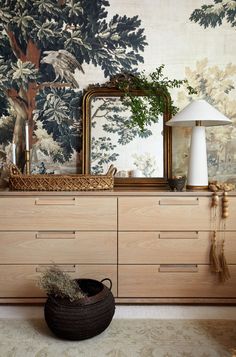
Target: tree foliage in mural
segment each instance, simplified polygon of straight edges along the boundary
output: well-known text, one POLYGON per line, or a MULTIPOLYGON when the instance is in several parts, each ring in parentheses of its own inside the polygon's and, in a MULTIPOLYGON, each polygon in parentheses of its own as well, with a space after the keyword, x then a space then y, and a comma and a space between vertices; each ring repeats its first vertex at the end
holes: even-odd
MULTIPOLYGON (((198 95, 194 95, 191 97, 186 97, 185 92, 179 92, 178 97, 178 104, 181 108, 186 106, 190 101, 200 97, 206 100, 229 118, 232 120, 232 125, 221 126, 217 127, 211 127, 207 128, 208 159, 209 173, 210 177, 215 177, 227 179, 226 173, 231 181, 233 175, 235 180, 236 170, 236 158, 235 154, 236 150, 236 110, 235 89, 236 65, 231 64, 231 63, 222 68, 218 66, 209 66, 207 58, 196 63, 196 68, 192 69, 188 67, 185 70, 186 77, 190 85, 197 89, 198 95)), ((182 160, 179 161, 177 170, 186 165, 185 159, 182 155, 182 160)), ((187 152, 187 150, 182 149, 182 153, 187 152)))
POLYGON ((202 5, 200 9, 194 10, 189 19, 197 23, 198 23, 205 28, 210 27, 208 26, 214 27, 222 25, 223 20, 226 20, 232 27, 236 26, 236 0, 215 0, 210 4, 206 5, 202 5))
POLYGON ((0 144, 3 149, 7 147, 13 138, 17 146, 17 163, 22 167, 24 160, 24 133, 23 129, 26 119, 29 123, 30 129, 30 145, 40 142, 40 138, 35 136, 45 130, 48 134, 48 138, 55 142, 54 149, 46 154, 51 155, 54 161, 63 162, 68 161, 75 151, 79 151, 81 144, 79 138, 81 134, 79 118, 82 89, 78 89, 80 79, 83 74, 83 63, 92 64, 100 67, 106 77, 124 70, 134 72, 136 65, 144 60, 140 54, 146 45, 144 31, 140 26, 140 21, 137 16, 129 17, 116 15, 112 17, 110 21, 107 21, 109 1, 105 0, 88 1, 80 0, 0 0, 0 7, 0 116, 0 144), (5 133, 5 126, 9 126, 9 133, 5 133))
POLYGON ((91 173, 94 174, 100 174, 104 173, 103 166, 105 164, 116 161, 116 160, 119 155, 118 153, 114 152, 114 151, 116 147, 117 146, 112 143, 112 138, 103 136, 98 138, 92 137, 91 140, 92 144, 91 145, 91 173))
MULTIPOLYGON (((224 127, 208 128, 207 132, 208 148, 208 159, 209 173, 211 177, 217 177, 223 180, 235 181, 236 169, 236 158, 235 154, 236 148, 236 113, 235 88, 236 66, 230 63, 222 70, 218 66, 208 67, 208 62, 206 58, 204 61, 197 62, 196 70, 186 69, 187 78, 193 86, 196 86, 201 96, 232 120, 232 125, 224 127)), ((215 0, 210 4, 204 5, 199 9, 194 10, 189 18, 205 28, 221 26, 224 20, 234 28, 236 25, 236 0, 215 0)), ((183 99, 182 95, 179 96, 183 99)))
MULTIPOLYGON (((117 144, 124 146, 128 144, 138 137, 141 138, 146 138, 152 135, 152 132, 149 126, 142 130, 138 127, 140 126, 130 127, 129 123, 130 119, 130 113, 125 105, 123 105, 123 101, 118 97, 108 97, 110 98, 103 97, 93 98, 92 105, 92 110, 91 125, 93 129, 97 127, 100 119, 103 122, 101 130, 103 135, 98 138, 92 137, 91 140, 92 144, 91 149, 91 172, 98 174, 103 172, 103 164, 113 163, 115 166, 115 162, 119 156, 119 152, 117 152, 117 145, 112 141, 110 136, 115 134, 117 138, 117 144)), ((156 122, 159 120, 156 117, 156 122)))

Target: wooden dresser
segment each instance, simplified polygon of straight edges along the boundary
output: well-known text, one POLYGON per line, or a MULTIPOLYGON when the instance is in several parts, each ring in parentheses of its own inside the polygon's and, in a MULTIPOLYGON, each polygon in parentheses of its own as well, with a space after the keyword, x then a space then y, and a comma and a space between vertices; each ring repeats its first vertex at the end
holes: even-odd
POLYGON ((229 216, 224 222, 221 218, 221 204, 215 213, 211 207, 211 192, 184 192, 178 193, 158 192, 96 192, 64 193, 14 192, 0 191, 0 302, 5 303, 33 302, 37 303, 44 300, 43 294, 36 285, 37 278, 46 266, 55 263, 76 278, 88 277, 100 280, 109 276, 113 283, 113 293, 119 303, 236 303, 236 193, 229 193, 229 216), (229 267, 231 278, 224 283, 220 281, 219 274, 211 272, 209 261, 209 253, 214 229, 217 230, 217 243, 219 247, 225 237, 225 253, 229 267))

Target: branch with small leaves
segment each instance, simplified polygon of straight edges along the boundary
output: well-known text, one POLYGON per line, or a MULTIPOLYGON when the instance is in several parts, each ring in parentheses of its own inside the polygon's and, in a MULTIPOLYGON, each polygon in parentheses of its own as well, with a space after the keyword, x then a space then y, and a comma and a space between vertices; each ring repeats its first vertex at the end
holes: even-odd
POLYGON ((134 127, 138 126, 144 132, 145 127, 153 123, 158 122, 158 116, 164 114, 168 110, 170 115, 174 115, 178 112, 178 108, 176 107, 171 99, 169 90, 175 88, 179 88, 184 85, 187 88, 188 94, 195 94, 197 93, 195 89, 189 85, 187 80, 177 80, 175 79, 171 80, 164 76, 163 72, 164 68, 164 64, 148 75, 143 72, 136 76, 131 75, 125 77, 117 83, 117 88, 124 92, 123 100, 123 104, 131 110, 132 115, 130 119, 129 126, 134 127), (136 90, 144 92, 142 96, 137 96, 136 90), (165 107, 167 106, 167 101, 169 101, 169 108, 165 107))

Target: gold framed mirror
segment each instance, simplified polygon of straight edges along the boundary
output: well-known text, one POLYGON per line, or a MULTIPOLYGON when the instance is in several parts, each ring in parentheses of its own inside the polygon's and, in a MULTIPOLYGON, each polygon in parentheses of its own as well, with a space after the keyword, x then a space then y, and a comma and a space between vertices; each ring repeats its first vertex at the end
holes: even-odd
MULTIPOLYGON (((168 189, 167 179, 171 176, 172 161, 171 142, 171 128, 164 124, 170 119, 170 99, 164 92, 160 91, 155 94, 158 96, 162 96, 165 104, 163 115, 158 118, 156 122, 147 127, 143 132, 137 127, 129 128, 128 124, 131 113, 129 109, 123 103, 124 92, 117 88, 117 82, 111 81, 102 86, 94 86, 89 88, 85 93, 83 97, 83 174, 105 174, 112 163, 117 168, 117 172, 114 183, 115 188, 130 189, 168 189)), ((143 91, 137 90, 132 88, 131 93, 136 96, 144 96, 148 94, 143 91)))

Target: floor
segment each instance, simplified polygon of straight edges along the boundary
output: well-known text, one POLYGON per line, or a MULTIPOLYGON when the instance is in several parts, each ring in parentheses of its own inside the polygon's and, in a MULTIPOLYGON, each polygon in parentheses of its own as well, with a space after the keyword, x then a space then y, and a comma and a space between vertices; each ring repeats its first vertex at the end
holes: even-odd
POLYGON ((236 306, 223 306, 155 305, 117 305, 114 318, 109 327, 102 333, 90 339, 82 341, 67 341, 56 338, 51 332, 45 323, 43 306, 11 305, 0 305, 0 357, 123 357, 236 357, 236 306))
POLYGON ((236 323, 232 320, 219 320, 159 319, 123 319, 119 318, 113 319, 107 329, 94 337, 85 340, 73 341, 61 339, 57 338, 49 329, 46 324, 44 319, 15 319, 0 319, 0 356, 3 357, 236 357, 236 323))

